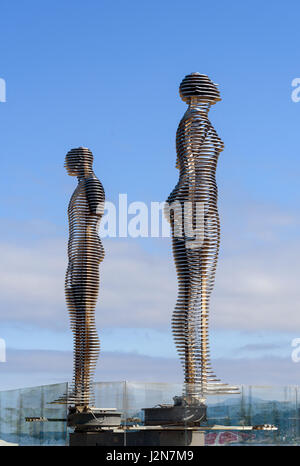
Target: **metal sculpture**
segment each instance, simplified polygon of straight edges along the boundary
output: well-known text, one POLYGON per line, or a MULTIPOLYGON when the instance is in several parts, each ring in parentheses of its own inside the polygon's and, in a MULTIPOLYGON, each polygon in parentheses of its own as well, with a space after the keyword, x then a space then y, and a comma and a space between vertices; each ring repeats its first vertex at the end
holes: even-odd
POLYGON ((73 403, 77 406, 88 406, 93 399, 92 390, 92 381, 100 347, 95 325, 95 310, 99 286, 99 265, 104 257, 104 250, 97 232, 99 223, 104 212, 105 193, 102 184, 95 175, 92 168, 93 160, 93 154, 88 148, 80 147, 67 152, 65 166, 70 176, 77 176, 78 184, 71 198, 68 209, 69 229, 68 255, 69 261, 66 274, 65 287, 66 300, 70 316, 74 342, 74 371, 72 389, 68 397, 68 402, 73 403))
POLYGON ((224 146, 208 118, 210 106, 221 100, 217 86, 205 75, 193 73, 186 76, 181 83, 179 89, 182 100, 188 104, 188 108, 179 124, 176 137, 177 160, 176 167, 180 170, 179 181, 167 200, 167 215, 171 225, 173 251, 178 277, 178 298, 172 319, 173 335, 184 370, 186 389, 191 396, 212 393, 230 393, 236 389, 220 382, 211 369, 209 345, 208 322, 210 296, 213 288, 220 240, 220 227, 217 206, 217 188, 215 175, 218 157, 224 146))

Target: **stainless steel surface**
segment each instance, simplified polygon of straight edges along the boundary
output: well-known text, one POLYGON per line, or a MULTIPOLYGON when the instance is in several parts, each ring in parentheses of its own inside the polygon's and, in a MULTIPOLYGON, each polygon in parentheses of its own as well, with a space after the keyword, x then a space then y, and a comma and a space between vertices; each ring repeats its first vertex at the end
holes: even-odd
POLYGON ((80 147, 67 152, 65 166, 70 176, 77 176, 78 184, 71 198, 68 209, 69 227, 68 260, 69 260, 65 283, 65 293, 71 321, 71 326, 74 338, 74 371, 72 388, 67 401, 76 405, 86 406, 93 402, 92 387, 93 377, 100 347, 95 324, 95 310, 99 286, 99 265, 104 257, 104 250, 97 232, 99 223, 104 211, 105 193, 102 185, 92 170, 93 154, 88 148, 80 147))
POLYGON ((165 406, 150 408, 145 408, 143 409, 145 416, 144 422, 145 426, 150 426, 156 425, 168 426, 166 425, 173 426, 177 425, 186 426, 191 426, 203 424, 207 421, 206 414, 206 404, 199 404, 195 405, 186 406, 182 405, 178 406, 165 406))
POLYGON ((101 430, 104 428, 119 427, 121 423, 121 417, 122 413, 115 410, 107 410, 103 409, 87 408, 81 412, 75 407, 69 410, 67 421, 68 427, 75 427, 76 431, 86 431, 101 430))
POLYGON ((220 225, 217 204, 217 188, 215 176, 218 158, 224 147, 222 142, 208 118, 209 107, 221 99, 218 88, 205 74, 193 73, 184 77, 179 89, 182 100, 188 104, 188 108, 179 124, 176 136, 177 159, 176 166, 179 170, 179 181, 167 200, 167 216, 171 224, 173 249, 178 279, 178 298, 172 320, 173 335, 183 367, 186 386, 187 398, 201 397, 211 393, 231 393, 236 389, 220 382, 211 368, 208 330, 210 297, 213 289, 220 241, 220 225))

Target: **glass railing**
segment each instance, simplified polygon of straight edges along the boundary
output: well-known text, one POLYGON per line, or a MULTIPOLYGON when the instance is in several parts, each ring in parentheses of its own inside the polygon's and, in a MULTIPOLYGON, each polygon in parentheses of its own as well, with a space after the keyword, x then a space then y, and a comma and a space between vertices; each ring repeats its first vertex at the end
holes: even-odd
POLYGON ((66 422, 67 414, 67 406, 59 404, 51 404, 51 402, 63 396, 67 391, 67 383, 63 383, 5 391, 0 391, 0 439, 6 442, 22 445, 66 445, 67 439, 67 426, 66 422), (41 418, 41 421, 36 420, 41 418))
MULTIPOLYGON (((300 413, 299 408, 300 390, 298 386, 277 387, 247 386, 239 386, 239 393, 226 395, 210 395, 206 397, 206 420, 191 427, 189 410, 185 413, 183 424, 173 427, 167 424, 156 429, 154 421, 149 428, 149 421, 145 422, 145 408, 167 408, 172 406, 174 396, 180 397, 183 393, 183 387, 179 384, 155 383, 123 382, 99 382, 95 384, 95 407, 106 409, 113 408, 122 413, 121 426, 118 430, 118 441, 129 446, 139 431, 153 431, 152 437, 148 435, 148 441, 158 442, 153 434, 159 430, 162 436, 171 429, 175 444, 180 435, 184 437, 184 445, 191 445, 191 431, 201 433, 201 444, 208 445, 295 445, 300 444, 300 413), (263 425, 274 425, 277 430, 262 430, 263 425)), ((67 445, 69 441, 69 433, 73 431, 67 427, 67 405, 51 403, 67 393, 68 385, 65 383, 0 392, 0 440, 21 445, 67 445)), ((159 415, 157 423, 161 424, 163 410, 154 412, 159 415)))

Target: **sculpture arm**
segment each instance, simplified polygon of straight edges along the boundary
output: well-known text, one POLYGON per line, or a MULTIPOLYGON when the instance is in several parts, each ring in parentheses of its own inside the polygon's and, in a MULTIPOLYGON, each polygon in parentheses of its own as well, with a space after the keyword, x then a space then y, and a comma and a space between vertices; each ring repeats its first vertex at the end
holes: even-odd
POLYGON ((102 185, 100 181, 96 178, 87 178, 85 186, 87 199, 90 211, 90 214, 100 216, 102 216, 104 213, 105 193, 102 185))

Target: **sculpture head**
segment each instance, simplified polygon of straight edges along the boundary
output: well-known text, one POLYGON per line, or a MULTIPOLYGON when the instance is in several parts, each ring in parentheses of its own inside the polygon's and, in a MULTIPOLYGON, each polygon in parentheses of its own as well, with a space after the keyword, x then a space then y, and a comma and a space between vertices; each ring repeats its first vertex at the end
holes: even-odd
POLYGON ((188 75, 183 79, 180 85, 179 90, 180 96, 185 103, 190 103, 192 97, 197 97, 198 102, 208 103, 211 105, 221 100, 220 96, 219 91, 216 84, 211 81, 207 76, 196 72, 188 75))
POLYGON ((66 156, 65 161, 65 166, 69 175, 72 176, 76 176, 83 177, 87 176, 91 173, 92 169, 93 159, 93 154, 88 148, 80 147, 79 148, 75 148, 69 151, 66 156))

